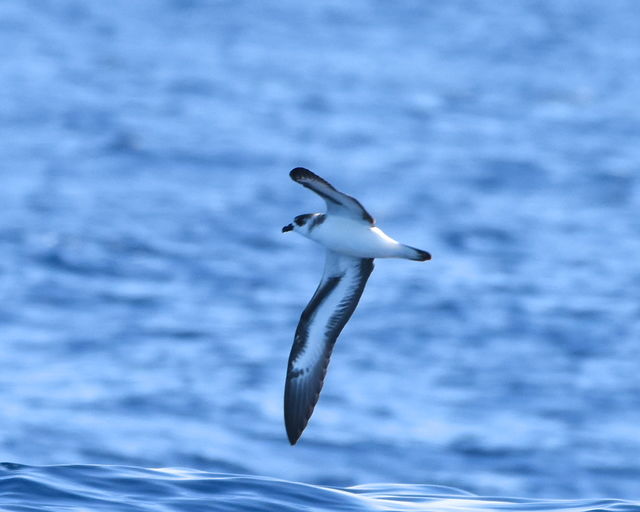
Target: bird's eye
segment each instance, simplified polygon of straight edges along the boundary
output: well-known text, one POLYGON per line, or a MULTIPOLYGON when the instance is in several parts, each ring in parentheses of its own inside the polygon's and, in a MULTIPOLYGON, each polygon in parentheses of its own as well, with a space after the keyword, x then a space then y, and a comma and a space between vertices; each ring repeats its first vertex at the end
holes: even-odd
POLYGON ((298 226, 302 226, 305 224, 306 220, 307 219, 303 216, 298 216, 296 217, 295 217, 294 221, 298 226))

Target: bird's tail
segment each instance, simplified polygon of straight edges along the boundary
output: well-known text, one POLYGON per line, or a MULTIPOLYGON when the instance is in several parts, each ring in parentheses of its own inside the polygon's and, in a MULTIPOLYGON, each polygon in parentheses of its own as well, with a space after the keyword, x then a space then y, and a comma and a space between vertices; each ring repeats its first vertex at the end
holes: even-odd
POLYGON ((431 255, 429 252, 412 247, 403 245, 403 251, 401 257, 404 258, 416 261, 426 261, 431 259, 431 255))

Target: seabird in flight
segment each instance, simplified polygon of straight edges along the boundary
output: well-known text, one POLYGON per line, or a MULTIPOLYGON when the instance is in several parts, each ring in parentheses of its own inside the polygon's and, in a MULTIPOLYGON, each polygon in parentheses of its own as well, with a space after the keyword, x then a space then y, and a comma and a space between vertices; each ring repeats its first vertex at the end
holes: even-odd
POLYGON ((299 167, 290 171, 290 178, 321 196, 326 202, 327 212, 297 215, 293 222, 282 228, 283 232, 294 231, 324 246, 326 250, 326 256, 324 272, 318 287, 302 314, 297 328, 289 358, 285 385, 284 406, 285 424, 289 441, 294 446, 303 432, 319 398, 332 350, 337 338, 356 308, 368 278, 374 267, 373 258, 399 258, 421 261, 430 260, 431 256, 428 252, 399 243, 387 235, 377 227, 373 218, 356 199, 339 191, 326 181, 307 169, 299 167))

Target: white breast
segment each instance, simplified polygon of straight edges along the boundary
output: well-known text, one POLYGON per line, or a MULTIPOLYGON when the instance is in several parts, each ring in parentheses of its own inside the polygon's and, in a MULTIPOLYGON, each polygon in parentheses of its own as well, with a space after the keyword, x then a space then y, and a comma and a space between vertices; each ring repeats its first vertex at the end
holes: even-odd
POLYGON ((307 234, 309 238, 336 252, 360 258, 379 258, 398 257, 402 246, 396 241, 388 236, 378 228, 349 218, 336 216, 327 216, 325 221, 307 234))

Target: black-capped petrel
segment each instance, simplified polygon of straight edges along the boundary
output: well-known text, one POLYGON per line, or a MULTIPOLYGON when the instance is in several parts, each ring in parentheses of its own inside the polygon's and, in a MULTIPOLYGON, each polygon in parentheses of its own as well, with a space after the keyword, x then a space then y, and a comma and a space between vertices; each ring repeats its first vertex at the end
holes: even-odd
POLYGON ((290 171, 290 178, 321 196, 326 202, 328 212, 298 215, 291 224, 283 227, 282 232, 294 231, 326 247, 326 256, 324 272, 318 287, 302 314, 296 331, 288 362, 284 399, 284 412, 287 435, 292 446, 296 443, 304 430, 319 398, 332 350, 337 338, 356 308, 368 278, 374 267, 373 258, 400 258, 421 261, 430 260, 431 256, 428 252, 402 244, 391 238, 376 226, 373 218, 356 199, 339 191, 326 181, 307 169, 298 167, 290 171))

